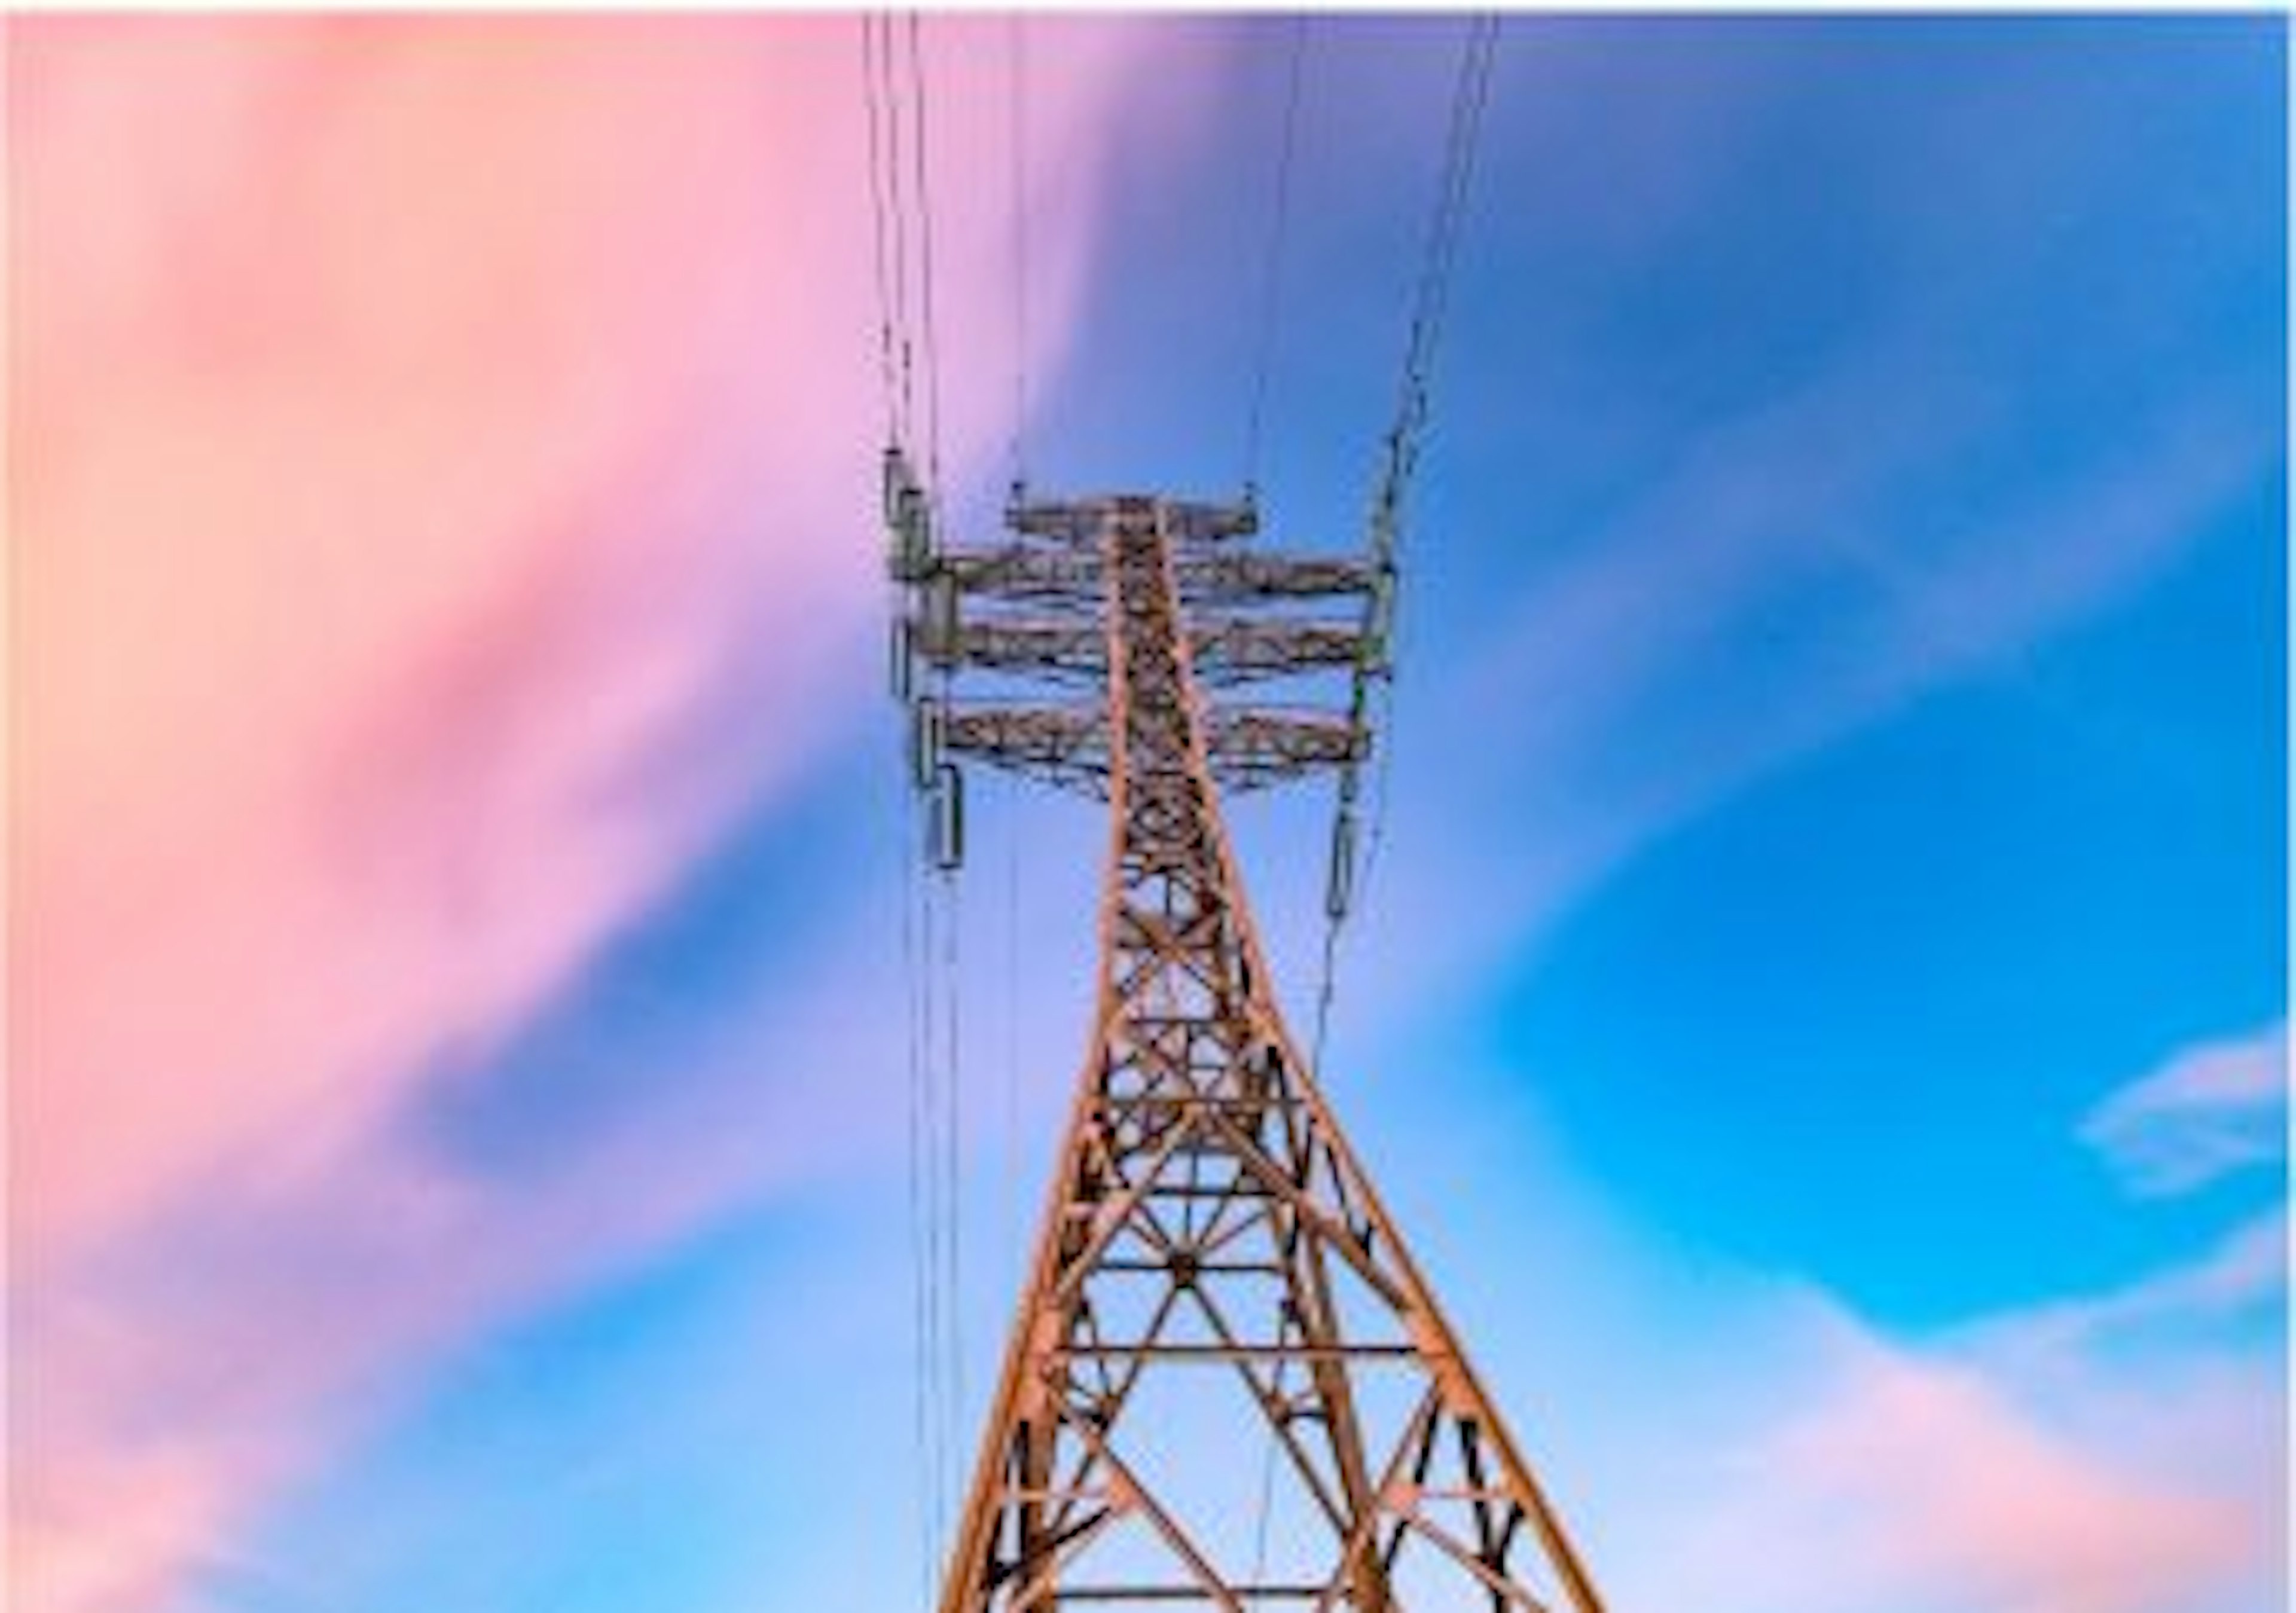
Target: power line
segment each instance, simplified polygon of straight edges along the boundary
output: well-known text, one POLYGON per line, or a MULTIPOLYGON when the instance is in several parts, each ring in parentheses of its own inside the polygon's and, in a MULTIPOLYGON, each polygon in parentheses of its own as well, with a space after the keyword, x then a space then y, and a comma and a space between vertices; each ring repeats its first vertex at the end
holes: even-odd
POLYGON ((1257 486, 1265 414, 1277 331, 1283 254, 1287 236, 1296 130, 1308 37, 1308 18, 1301 14, 1291 19, 1286 88, 1268 236, 1266 248, 1257 350, 1250 396, 1244 476, 1247 492, 1257 486))
MULTIPOLYGON (((1367 879, 1384 839, 1390 768, 1394 746, 1392 644, 1396 624, 1397 563, 1406 500, 1429 414, 1433 370, 1448 307, 1472 175, 1487 108, 1501 19, 1485 12, 1470 19, 1455 81, 1435 200, 1415 282, 1394 418, 1383 439, 1384 453, 1370 518, 1370 544, 1377 580, 1364 617, 1368 650, 1357 665, 1350 692, 1349 721, 1360 731, 1380 734, 1362 870, 1367 879)), ((1325 929, 1312 1043, 1313 1057, 1320 1069, 1336 991, 1341 930, 1361 891, 1354 874, 1356 814, 1360 787, 1360 764, 1349 763, 1340 774, 1325 929)))
POLYGON ((1026 483, 1025 432, 1029 405, 1027 369, 1029 355, 1027 135, 1028 70, 1026 18, 1016 12, 1008 19, 1007 48, 1008 174, 1013 256, 1012 480, 1016 489, 1026 483))
MULTIPOLYGON (((936 1481, 942 1535, 950 1526, 961 1482, 957 1424, 964 1392, 964 1330, 962 1313, 962 1111, 958 888, 949 868, 927 866, 933 859, 920 845, 920 870, 930 888, 937 886, 946 910, 939 914, 942 931, 939 969, 939 1063, 935 1100, 929 1107, 928 1148, 937 1158, 927 1177, 932 1229, 937 1233, 932 1288, 938 1303, 930 1314, 939 1331, 935 1364, 941 1421, 936 1481)), ((917 300, 922 348, 926 501, 939 528, 943 498, 942 410, 935 272, 935 217, 927 68, 922 19, 914 10, 906 14, 903 37, 911 112, 907 153, 918 252, 917 300)), ((940 676, 941 707, 947 708, 950 675, 945 668, 940 676)))
POLYGON ((885 187, 883 139, 884 113, 880 101, 874 29, 870 19, 865 16, 861 38, 863 91, 866 123, 874 290, 878 309, 879 370, 886 412, 885 434, 889 443, 899 436, 890 242, 889 203, 885 187))
POLYGON ((945 1120, 942 1139, 945 1153, 942 1179, 945 1200, 947 1312, 945 1317, 948 1380, 946 1402, 950 1421, 947 1449, 952 1494, 961 1487, 961 1438, 956 1423, 965 1398, 964 1331, 962 1303, 964 1103, 960 1006, 962 999, 962 929, 961 887, 951 873, 940 875, 947 905, 943 965, 947 1001, 943 1016, 946 1063, 942 1111, 945 1120))
POLYGON ((1010 1288, 1018 1290, 1023 1262, 1019 1200, 1021 1162, 1020 1102, 1021 1015, 1020 968, 1021 863, 1018 834, 1009 832, 1005 838, 1006 865, 1004 1016, 1005 1019, 1004 1242, 1013 1259, 1010 1288))
POLYGON ((1428 413, 1432 369, 1446 315, 1468 193, 1487 104, 1500 19, 1486 12, 1471 19, 1456 83, 1446 138, 1443 167, 1415 291, 1394 422, 1387 438, 1387 460, 1374 517, 1374 544, 1382 561, 1390 559, 1399 531, 1401 509, 1428 413))
POLYGON ((924 1605, 931 1605, 936 1526, 928 1475, 936 1470, 933 1429, 939 1415, 931 1390, 933 1343, 928 1322, 929 1299, 928 1209, 924 1190, 926 1082, 923 1033, 922 973, 918 965, 918 906, 906 845, 922 828, 914 790, 905 794, 902 816, 901 949, 906 1024, 906 1164, 913 1367, 912 1396, 914 1464, 912 1474, 920 1587, 924 1605))
POLYGON ((881 331, 890 350, 887 357, 892 371, 891 446, 906 447, 914 423, 914 340, 912 316, 915 271, 908 168, 905 162, 908 123, 903 86, 896 72, 890 18, 873 12, 863 18, 865 84, 870 119, 873 192, 882 204, 877 217, 879 255, 888 267, 881 289, 881 331))
POLYGON ((934 217, 929 150, 929 113, 921 18, 914 10, 906 16, 908 77, 914 101, 910 150, 920 243, 920 299, 927 414, 926 437, 929 495, 937 511, 941 492, 941 408, 934 273, 934 217))
POLYGON ((923 1478, 930 1502, 928 1557, 937 1556, 944 1522, 946 1412, 941 1394, 940 1295, 938 1082, 936 910, 929 875, 912 883, 920 917, 920 987, 922 1052, 920 1084, 920 1145, 923 1244, 922 1266, 924 1305, 922 1377, 928 1412, 927 1469, 923 1478))
MULTIPOLYGON (((936 1559, 955 1512, 956 1401, 962 1391, 962 1330, 957 1314, 956 1168, 960 1157, 955 1052, 957 989, 951 965, 954 935, 935 946, 942 919, 935 900, 922 798, 913 787, 906 800, 901 943, 907 1010, 908 1182, 912 1331, 916 1368, 912 1412, 920 1589, 930 1603, 936 1559)), ((913 14, 901 30, 889 13, 870 13, 862 20, 862 69, 878 315, 877 345, 887 430, 887 517, 903 553, 933 545, 939 497, 940 403, 925 59, 920 24, 913 14), (921 487, 915 462, 920 367, 922 372, 924 472, 921 487)), ((903 582, 889 580, 898 607, 903 582)))
MULTIPOLYGON (((909 849, 921 827, 915 794, 906 792, 897 831, 901 880, 900 945, 905 1008, 906 1230, 910 1265, 912 1380, 913 1509, 920 1605, 931 1603, 937 1500, 928 1476, 939 1470, 934 1456, 940 1417, 934 1388, 930 1211, 924 1180, 926 1162, 926 982, 919 967, 917 889, 909 849)), ((898 88, 891 81, 882 21, 872 13, 862 19, 861 55, 873 232, 873 281, 878 309, 878 357, 889 452, 898 452, 907 433, 906 235, 898 161, 899 115, 898 88)), ((898 585, 889 578, 888 586, 898 601, 898 585)))

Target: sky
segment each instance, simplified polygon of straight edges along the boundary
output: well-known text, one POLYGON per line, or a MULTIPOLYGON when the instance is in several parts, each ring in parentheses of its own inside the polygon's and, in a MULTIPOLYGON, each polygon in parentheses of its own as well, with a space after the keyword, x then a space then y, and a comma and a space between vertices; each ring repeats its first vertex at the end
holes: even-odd
MULTIPOLYGON (((21 1613, 581 1612, 923 1606, 934 1502, 966 1454, 1086 1026, 1101 828, 1087 807, 980 780, 958 897, 964 1354, 920 1438, 905 1201, 900 732, 883 689, 878 387, 859 23, 852 17, 520 18, 9 19, 8 1591, 21 1613)), ((1413 504, 1385 826, 1343 960, 1324 1085, 1615 1607, 1754 1613, 2266 1613, 2286 1601, 2286 41, 2283 18, 1561 17, 1506 20, 1413 504)), ((1271 531, 1302 548, 1357 543, 1393 393, 1462 29, 1446 19, 927 18, 944 462, 954 529, 984 538, 1015 468, 1046 492, 1129 487, 1223 497, 1255 477, 1271 531), (1261 314, 1291 50, 1305 39, 1275 323, 1261 314), (1247 452, 1254 356, 1271 330, 1265 437, 1247 452)), ((1236 811, 1243 862, 1295 1020, 1309 1008, 1327 799, 1306 791, 1236 811)))

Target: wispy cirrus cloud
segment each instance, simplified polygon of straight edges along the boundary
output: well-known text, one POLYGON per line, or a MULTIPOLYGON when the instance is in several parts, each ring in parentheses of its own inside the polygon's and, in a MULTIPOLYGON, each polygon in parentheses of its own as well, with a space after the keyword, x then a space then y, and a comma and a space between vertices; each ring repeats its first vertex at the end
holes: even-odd
MULTIPOLYGON (((1700 1493, 1684 1559, 1653 1578, 1673 1595, 1702 1583, 1727 1583, 1747 1608, 1894 1613, 1955 1607, 2038 1613, 2253 1613, 2279 1605, 2286 1547, 2284 1309, 2288 1288, 2285 1201, 2234 1225, 2206 1248, 2112 1288, 1996 1311, 1923 1337, 1895 1336, 1822 1290, 1792 1290, 1775 1308, 1780 1353, 1801 1363, 1774 1422, 1746 1433, 1719 1469, 1720 1489, 1700 1493)), ((2256 1064, 2278 1071, 2277 1031, 2243 1042, 2205 1044, 2128 1090, 2210 1102, 2260 1087, 2256 1064)))
POLYGON ((2272 1527, 2251 1478, 2270 1437, 2235 1440, 2227 1414, 2264 1388, 2267 1374, 2252 1363, 2237 1382, 2170 1383, 2127 1378, 2084 1386, 2082 1413, 2125 1420, 2131 1402, 2164 1396, 2184 1420, 2212 1422, 2223 1436, 2179 1464, 2062 1426, 1980 1356, 1896 1343, 1845 1318, 1834 1318, 1829 1364, 1797 1414, 1747 1451, 1737 1471, 1742 1486, 1702 1543, 1733 1562, 1725 1573, 1742 1605, 1798 1609, 1988 1608, 2023 1613, 2152 1613, 2228 1605, 2251 1606, 2272 1570, 2272 1527))
MULTIPOLYGON (((2005 1371, 2040 1382, 2054 1375, 2095 1379, 2140 1354, 2168 1361, 2215 1350, 2234 1353, 2250 1349, 2274 1327, 2285 1303, 2288 1277, 2288 1223, 2284 1201, 2240 1222, 2191 1257, 2104 1291, 2048 1301, 1979 1322, 1966 1331, 1966 1341, 2005 1371)), ((2284 1396, 2284 1390, 2260 1380, 2256 1410, 2284 1396)))
POLYGON ((1963 381, 1930 376, 1932 408, 1906 406, 1902 355, 1892 344, 1715 430, 1629 506, 1578 559, 1558 567, 1408 715, 1431 733, 1420 744, 1455 758, 1442 815, 1487 815, 1521 851, 1501 868, 1480 856, 1455 863, 1443 848, 1483 844, 1474 831, 1416 837, 1416 889, 1398 880, 1379 891, 1392 929, 1414 942, 1382 954, 1362 995, 1399 1004, 1447 990, 1507 946, 1535 946, 1559 919, 1636 856, 1777 771, 1891 717, 1933 692, 1981 680, 2046 709, 2054 697, 2025 670, 2038 646, 2111 609, 2205 540, 2225 511, 2264 484, 2280 462, 2277 430, 2243 405, 2243 385, 2195 386, 2142 422, 2127 463, 2029 489, 1942 546, 1924 542, 1921 501, 1936 498, 1974 440, 1999 422, 1949 402, 1963 381))
POLYGON ((2262 1314, 2284 1295, 2284 1227, 2276 1216, 2239 1232, 2222 1245, 2109 1292, 1989 1314, 1937 1336, 1898 1336, 1817 1290, 1789 1290, 1773 1301, 1768 1355, 1794 1364, 1792 1380, 1740 1396, 1779 1409, 1767 1424, 1746 1427, 1668 1506, 1679 1509, 1678 1552, 1666 1563, 1628 1569, 1619 1588, 1653 1601, 1699 1593, 1709 1606, 1790 1613, 1909 1613, 1945 1608, 2033 1613, 2257 1613, 2276 1605, 2285 1543, 2284 1396, 2276 1338, 2228 1323, 2262 1314), (2252 1257, 2268 1246, 2278 1265, 2252 1257))
MULTIPOLYGON (((856 30, 838 20, 39 19, 10 30, 12 651, 12 1596, 29 1613, 96 1613, 166 1606, 198 1565, 226 1560, 250 1509, 327 1450, 351 1407, 477 1329, 690 1232, 792 1161, 728 1132, 599 1144, 523 1180, 426 1150, 406 1120, 429 1091, 498 1049, 741 813, 764 809, 817 752, 875 602, 869 235, 856 30)), ((1144 49, 1135 29, 1044 29, 1030 116, 1046 143, 1031 263, 1036 365, 1057 360, 1092 244, 1093 187, 1116 98, 1144 49)), ((945 451, 961 475, 1000 434, 1009 262, 1003 197, 944 189, 936 250, 949 365, 945 451)), ((989 97, 951 90, 934 126, 941 171, 997 171, 1004 129, 989 97)), ((952 29, 941 65, 995 70, 952 29)))
MULTIPOLYGON (((1417 832, 1396 855, 1422 857, 1424 893, 1381 888, 1413 942, 1381 961, 1382 995, 1400 1000, 1472 972, 1479 954, 1533 944, 1629 860, 1764 782, 1945 692, 1981 688, 2076 731, 2094 721, 2038 670, 2051 646, 2141 598, 2250 508, 2284 463, 2279 375, 2251 344, 2201 316, 2161 326, 2156 344, 2118 326, 2087 329, 2061 256, 2067 233, 2113 243, 2083 268, 2109 284, 2138 259, 2113 232, 2131 217, 2126 166, 2153 156, 2143 140, 2100 141, 2103 86, 2054 86, 2006 144, 2002 82, 1941 82, 1872 128, 1852 165, 1863 186, 1830 176, 1801 201, 1836 227, 1863 229, 1843 315, 1808 326, 1724 282, 1695 307, 1694 332, 1734 351, 1741 340, 1793 352, 1690 403, 1674 353, 1642 339, 1647 264, 1610 259, 1603 200, 1555 179, 1528 152, 1507 150, 1489 183, 1546 199, 1554 212, 1538 251, 1501 261, 1546 286, 1543 328, 1551 345, 1513 356, 1538 377, 1456 360, 1447 373, 1444 437, 1430 448, 1431 492, 1473 454, 1540 487, 1538 497, 1429 509, 1414 520, 1413 590, 1507 554, 1505 590, 1490 589, 1437 642, 1403 708, 1411 746, 1447 758, 1424 820, 1485 827, 1417 832), (1940 147, 1985 152, 1966 195, 1927 184, 1940 147), (2038 352, 2020 370, 2003 357, 2079 309, 2086 340, 2038 352), (1502 871, 1488 856, 1448 864, 1412 846, 1483 846, 1501 836, 1517 851, 1502 871), (1486 550, 1445 530, 1454 521, 1489 522, 1505 535, 1486 550), (2031 198, 2047 195, 2054 222, 2032 219, 2031 198)), ((1677 105, 1711 122, 1668 148, 1688 193, 1671 203, 1665 284, 1694 279, 1710 251, 1742 272, 1713 224, 1776 181, 1776 152, 1734 135, 1732 119, 1779 88, 1729 50, 1685 53, 1685 72, 1710 83, 1677 105)), ((2157 266, 2169 307, 2259 306, 2263 252, 2195 253, 2157 266)), ((2218 228, 2253 220, 2253 194, 2228 190, 2207 204, 2218 228)), ((1790 251, 1762 263, 1781 284, 1818 293, 1790 251)), ((1496 340, 1521 340, 1521 327, 1486 312, 1496 340)), ((1399 809, 1416 812, 1408 771, 1398 775, 1399 809)))
POLYGON ((2157 1198, 2196 1191, 2229 1175, 2284 1158, 2288 1109, 2287 1043, 2284 1024, 2240 1038, 2212 1042, 2184 1051, 2157 1069, 2109 1095, 2082 1121, 2080 1134, 2132 1191, 2157 1198))

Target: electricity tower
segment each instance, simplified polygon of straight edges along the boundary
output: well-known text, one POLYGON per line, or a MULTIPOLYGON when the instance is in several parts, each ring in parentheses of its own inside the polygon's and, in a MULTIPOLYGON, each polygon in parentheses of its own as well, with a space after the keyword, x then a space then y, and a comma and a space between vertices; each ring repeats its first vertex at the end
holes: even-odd
MULTIPOLYGON (((1385 673, 1393 557, 1314 558, 1259 548, 1255 509, 1131 495, 1014 504, 996 544, 947 546, 932 531, 929 500, 898 449, 887 454, 886 515, 904 607, 896 623, 895 675, 913 714, 914 784, 929 797, 935 856, 953 865, 963 838, 962 757, 995 766, 1106 802, 1112 831, 1101 915, 1101 978, 1085 1065, 939 1597, 940 1613, 1037 1613, 1102 1604, 1433 1613, 1458 1609, 1599 1610, 1603 1605, 1566 1533, 1347 1141, 1279 1011, 1220 810, 1224 797, 1336 769, 1350 784, 1373 741, 1364 691, 1385 673), (1267 684, 1322 672, 1349 680, 1343 708, 1259 699, 1267 684)), ((1344 905, 1353 824, 1343 808, 1334 845, 1332 905, 1344 905)))

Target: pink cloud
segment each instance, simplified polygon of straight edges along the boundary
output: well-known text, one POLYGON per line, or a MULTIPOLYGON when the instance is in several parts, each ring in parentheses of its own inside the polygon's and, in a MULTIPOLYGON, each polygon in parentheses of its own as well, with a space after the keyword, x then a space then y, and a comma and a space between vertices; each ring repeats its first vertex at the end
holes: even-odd
MULTIPOLYGON (((1950 1608, 2013 1613, 2223 1613, 2275 1605, 2284 1535, 2284 1386, 2274 1351, 2207 1329, 2180 1331, 2162 1347, 2137 1350, 2120 1313, 2101 1303, 2085 1310, 2093 1325, 2069 1330, 2063 1306, 2004 1314, 1956 1339, 1917 1345, 1888 1338, 1820 1295, 1785 1304, 1768 1354, 1793 1368, 1761 1391, 1780 1407, 1770 1423, 1740 1437, 1695 1486, 1667 1504, 1685 1520, 1661 1568, 1636 1567, 1628 1578, 1679 1600, 1703 1584, 1713 1606, 1791 1613, 1926 1613, 1950 1608)), ((2174 1270, 2144 1285, 2162 1296, 2191 1289, 2174 1270)))
MULTIPOLYGON (((618 765, 703 687, 735 630, 788 636, 786 673, 817 675, 830 638, 807 623, 854 619, 867 594, 837 536, 851 529, 850 462, 809 422, 866 420, 858 293, 826 307, 806 289, 841 283, 834 245, 785 252, 776 225, 834 209, 837 176, 789 135, 840 123, 834 30, 792 29, 760 64, 713 28, 389 26, 351 20, 34 25, 17 52, 20 397, 13 453, 23 700, 18 715, 20 1085, 19 1247, 37 1255, 116 1229, 205 1165, 251 1154, 268 1170, 323 1160, 435 1046, 517 1012, 750 780, 714 779, 707 799, 654 798, 619 818, 594 800, 618 765), (746 508, 736 420, 782 479, 773 513, 746 508)), ((805 706, 763 711, 746 770, 799 751, 805 706)))
POLYGON ((2106 1293, 2034 1307, 1990 1331, 1988 1341, 2008 1354, 2025 1356, 2060 1355, 2094 1347, 2100 1341, 2218 1325, 2284 1307, 2288 1270, 2288 1216, 2284 1201, 2234 1226, 2205 1255, 2106 1293))
POLYGON ((1808 1539, 1835 1568, 1837 1594, 1890 1591, 1914 1602, 1999 1609, 2005 1613, 2128 1613, 2200 1605, 2209 1592, 2234 1578, 2250 1558, 2250 1522, 2238 1504, 2122 1465, 2054 1434, 1974 1369, 1846 1337, 1833 1385, 1808 1417, 1785 1429, 1767 1453, 1775 1481, 1810 1504, 1808 1539))
POLYGON ((2081 1134, 2136 1193, 2152 1197, 2190 1191, 2233 1172, 2280 1159, 2284 1152, 2288 1112, 2286 1030, 2281 1024, 2244 1037, 2216 1041, 2184 1049, 2159 1069, 2109 1095, 2083 1122, 2081 1134))
MULTIPOLYGON (((37 20, 11 29, 12 728, 11 1218, 15 1594, 30 1612, 146 1607, 323 1444, 327 1406, 486 1319, 688 1226, 735 1188, 733 1163, 689 1191, 644 1159, 592 1162, 624 1191, 602 1201, 572 1175, 533 1208, 402 1152, 390 1132, 445 1053, 484 1051, 546 998, 729 817, 803 766, 837 702, 822 696, 874 608, 873 312, 854 28, 834 20, 37 20), (741 724, 691 742, 734 704, 741 724)), ((1032 368, 1050 368, 1080 292, 1101 138, 1140 38, 1127 28, 1047 25, 1035 39, 1032 368)), ((939 250, 952 463, 974 464, 1004 429, 1008 366, 967 360, 1004 340, 1010 269, 1002 192, 943 185, 939 250)), ((960 85, 998 70, 992 29, 937 24, 942 173, 1004 173, 1002 103, 960 85)))

